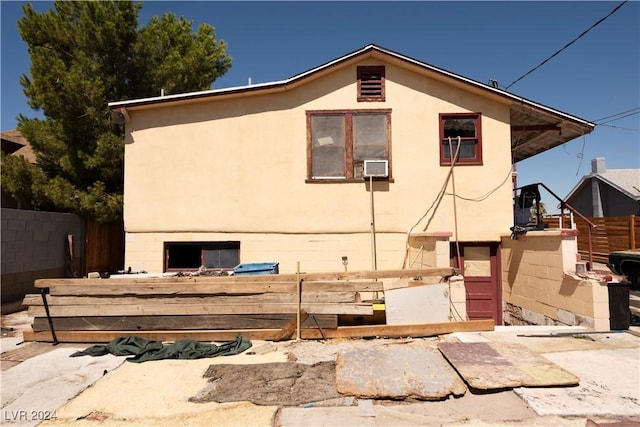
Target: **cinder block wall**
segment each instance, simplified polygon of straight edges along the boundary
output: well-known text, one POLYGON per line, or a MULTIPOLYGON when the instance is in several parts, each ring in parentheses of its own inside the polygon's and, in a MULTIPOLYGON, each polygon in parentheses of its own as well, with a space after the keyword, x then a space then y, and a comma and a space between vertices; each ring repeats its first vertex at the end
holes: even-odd
MULTIPOLYGON (((371 236, 369 232, 342 234, 289 234, 267 233, 127 233, 125 237, 125 268, 131 266, 134 271, 144 270, 150 273, 159 273, 163 271, 163 252, 164 242, 178 241, 182 242, 233 241, 240 241, 240 263, 269 262, 278 262, 280 274, 295 273, 299 261, 302 272, 341 271, 345 268, 342 262, 342 256, 348 256, 348 271, 368 270, 372 269, 371 236)), ((381 270, 386 269, 396 269, 401 267, 406 243, 406 234, 396 233, 377 233, 377 268, 381 270)))
POLYGON ((450 304, 450 321, 461 321, 468 320, 466 302, 466 289, 463 276, 453 276, 449 278, 450 304))
POLYGON ((26 293, 34 293, 33 283, 36 278, 65 277, 66 253, 66 243, 67 235, 72 234, 74 238, 75 265, 78 266, 84 252, 84 241, 83 220, 75 215, 70 214, 1 208, 1 298, 2 304, 21 301, 26 293))
POLYGON ((407 256, 407 261, 406 266, 411 269, 432 268, 441 268, 450 266, 450 242, 451 232, 436 232, 432 233, 412 233, 408 241, 407 256))
POLYGON ((602 330, 609 330, 608 288, 606 283, 591 279, 582 279, 574 275, 564 273, 574 273, 577 257, 576 230, 551 231, 530 232, 520 236, 515 240, 505 236, 502 241, 503 291, 504 320, 506 324, 573 325, 580 325, 602 330))

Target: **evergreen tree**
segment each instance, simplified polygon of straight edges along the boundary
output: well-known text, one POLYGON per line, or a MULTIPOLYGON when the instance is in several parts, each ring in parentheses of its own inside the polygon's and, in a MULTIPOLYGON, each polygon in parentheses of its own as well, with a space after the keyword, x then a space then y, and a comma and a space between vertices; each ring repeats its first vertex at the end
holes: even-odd
POLYGON ((2 156, 2 186, 17 199, 35 209, 71 212, 103 222, 119 220, 122 216, 124 129, 112 122, 107 102, 156 96, 164 89, 168 94, 210 89, 213 81, 225 73, 231 67, 231 59, 226 52, 226 42, 217 40, 212 26, 203 23, 193 32, 191 21, 171 13, 152 18, 147 26, 138 27, 138 12, 143 3, 125 1, 55 1, 54 9, 38 14, 30 3, 23 6, 23 15, 18 24, 20 35, 27 44, 31 61, 30 76, 22 75, 20 82, 32 108, 43 111, 44 119, 18 117, 18 129, 31 144, 38 162, 32 165, 15 156, 2 156))

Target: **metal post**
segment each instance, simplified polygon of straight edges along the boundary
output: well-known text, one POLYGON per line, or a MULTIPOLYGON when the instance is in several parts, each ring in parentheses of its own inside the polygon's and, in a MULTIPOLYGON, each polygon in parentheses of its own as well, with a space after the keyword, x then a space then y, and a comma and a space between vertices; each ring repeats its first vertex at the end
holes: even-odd
POLYGON ((375 232, 375 216, 374 201, 373 178, 370 174, 369 178, 370 188, 371 212, 371 230, 372 252, 372 268, 374 271, 377 270, 376 241, 375 232))
POLYGON ((296 340, 301 340, 301 294, 302 290, 301 288, 300 267, 300 263, 301 262, 297 261, 296 272, 296 305, 297 309, 296 316, 296 340))
POLYGON ((49 288, 42 288, 41 293, 42 299, 49 325, 53 341, 53 345, 57 345, 58 344, 58 340, 55 331, 51 315, 50 316, 50 311, 46 296, 49 292, 49 288))

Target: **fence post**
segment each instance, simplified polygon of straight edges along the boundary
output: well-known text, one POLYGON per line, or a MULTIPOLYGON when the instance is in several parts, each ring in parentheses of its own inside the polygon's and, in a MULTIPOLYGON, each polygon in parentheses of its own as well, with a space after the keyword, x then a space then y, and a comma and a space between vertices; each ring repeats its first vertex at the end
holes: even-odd
POLYGON ((635 214, 634 216, 633 214, 629 216, 629 231, 630 249, 635 249, 635 214))

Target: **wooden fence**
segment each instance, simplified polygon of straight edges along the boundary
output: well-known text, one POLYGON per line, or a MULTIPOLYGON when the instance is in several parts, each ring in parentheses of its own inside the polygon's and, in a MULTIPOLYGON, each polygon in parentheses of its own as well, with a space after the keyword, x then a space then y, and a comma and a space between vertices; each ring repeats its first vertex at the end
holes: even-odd
POLYGON ((85 260, 82 274, 86 276, 87 272, 107 272, 112 273, 124 269, 124 225, 122 221, 118 222, 101 224, 91 220, 86 220, 85 252, 84 256, 85 260))
MULTIPOLYGON (((592 249, 594 261, 604 263, 608 262, 608 256, 610 252, 640 248, 640 217, 633 215, 626 217, 593 217, 587 218, 597 226, 591 230, 592 249)), ((589 247, 589 225, 583 220, 578 217, 574 217, 575 225, 579 232, 578 239, 578 250, 583 259, 588 259, 589 247)), ((545 225, 550 228, 559 228, 559 217, 553 217, 551 218, 544 218, 545 225)), ((569 217, 565 215, 563 222, 564 228, 569 228, 569 217)))

